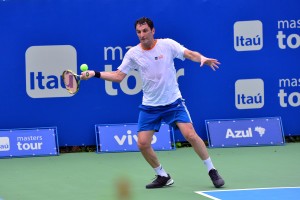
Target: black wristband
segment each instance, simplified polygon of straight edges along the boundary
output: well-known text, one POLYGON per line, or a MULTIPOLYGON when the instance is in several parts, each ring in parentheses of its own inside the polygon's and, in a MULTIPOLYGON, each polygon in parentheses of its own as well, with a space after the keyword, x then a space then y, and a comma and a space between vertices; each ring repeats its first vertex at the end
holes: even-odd
POLYGON ((95 71, 93 72, 95 72, 95 76, 93 77, 97 78, 100 78, 101 76, 101 72, 95 71))

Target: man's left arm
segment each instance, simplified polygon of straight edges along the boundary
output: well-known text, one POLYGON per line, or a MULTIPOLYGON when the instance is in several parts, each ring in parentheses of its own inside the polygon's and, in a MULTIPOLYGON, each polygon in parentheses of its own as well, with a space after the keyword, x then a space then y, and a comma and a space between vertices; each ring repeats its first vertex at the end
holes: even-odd
POLYGON ((196 62, 200 63, 200 67, 207 65, 211 67, 211 69, 215 71, 215 70, 219 68, 218 65, 221 63, 216 59, 212 58, 208 58, 204 56, 198 52, 189 50, 190 49, 185 49, 184 52, 184 57, 195 62, 196 62))

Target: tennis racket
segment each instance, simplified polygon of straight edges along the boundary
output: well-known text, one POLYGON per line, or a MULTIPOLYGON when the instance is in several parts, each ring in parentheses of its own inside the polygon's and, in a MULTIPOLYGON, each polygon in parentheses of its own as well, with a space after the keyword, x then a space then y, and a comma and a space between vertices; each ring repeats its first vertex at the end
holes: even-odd
MULTIPOLYGON (((66 89, 69 93, 74 95, 75 94, 79 91, 80 81, 80 75, 75 74, 73 71, 69 70, 64 70, 62 74, 62 78, 66 89)), ((86 72, 86 76, 88 77, 89 76, 88 72, 86 72)))

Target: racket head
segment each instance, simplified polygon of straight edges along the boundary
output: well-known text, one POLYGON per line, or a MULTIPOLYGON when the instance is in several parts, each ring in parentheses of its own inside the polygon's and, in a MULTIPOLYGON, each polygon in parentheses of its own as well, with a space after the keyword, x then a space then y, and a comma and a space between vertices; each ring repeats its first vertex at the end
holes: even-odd
POLYGON ((65 70, 64 72, 63 70, 62 77, 66 90, 71 94, 76 94, 79 90, 80 78, 77 77, 79 76, 70 70, 65 70))

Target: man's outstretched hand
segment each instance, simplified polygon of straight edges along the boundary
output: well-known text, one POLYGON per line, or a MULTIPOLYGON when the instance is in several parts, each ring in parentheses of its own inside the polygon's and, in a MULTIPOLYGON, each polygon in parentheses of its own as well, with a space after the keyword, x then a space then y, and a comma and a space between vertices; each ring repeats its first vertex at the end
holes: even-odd
POLYGON ((209 58, 206 57, 201 55, 201 60, 200 67, 204 67, 202 66, 206 65, 210 66, 212 70, 216 71, 216 69, 220 68, 217 66, 221 64, 217 59, 209 58))

